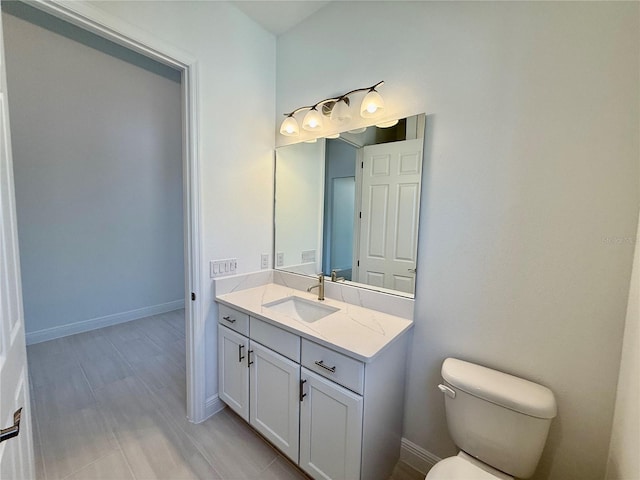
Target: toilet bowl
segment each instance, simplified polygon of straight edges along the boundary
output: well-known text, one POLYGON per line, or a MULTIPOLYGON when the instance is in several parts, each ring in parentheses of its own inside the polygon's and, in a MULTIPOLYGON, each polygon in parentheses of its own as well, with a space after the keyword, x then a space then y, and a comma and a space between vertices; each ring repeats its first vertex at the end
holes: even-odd
POLYGON ((428 473, 426 480, 512 480, 516 478, 525 479, 531 477, 535 471, 545 444, 551 422, 557 413, 555 398, 551 390, 541 385, 511 375, 458 359, 448 358, 443 363, 441 372, 444 383, 437 386, 444 395, 447 424, 453 441, 460 449, 459 455, 441 460, 428 473))
POLYGON ((439 462, 431 468, 426 477, 426 480, 451 480, 455 479, 474 480, 514 480, 512 477, 489 466, 477 460, 461 451, 457 456, 447 458, 439 462))

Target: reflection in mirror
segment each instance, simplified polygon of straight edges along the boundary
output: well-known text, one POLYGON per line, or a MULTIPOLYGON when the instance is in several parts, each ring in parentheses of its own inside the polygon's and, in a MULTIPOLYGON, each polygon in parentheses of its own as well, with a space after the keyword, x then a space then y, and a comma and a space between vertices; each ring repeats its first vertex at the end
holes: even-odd
POLYGON ((277 269, 310 275, 321 272, 366 286, 410 295, 414 294, 425 118, 424 114, 385 124, 384 128, 373 126, 358 131, 344 132, 336 139, 321 139, 314 143, 301 143, 280 147, 276 151, 275 220, 275 263, 277 269))

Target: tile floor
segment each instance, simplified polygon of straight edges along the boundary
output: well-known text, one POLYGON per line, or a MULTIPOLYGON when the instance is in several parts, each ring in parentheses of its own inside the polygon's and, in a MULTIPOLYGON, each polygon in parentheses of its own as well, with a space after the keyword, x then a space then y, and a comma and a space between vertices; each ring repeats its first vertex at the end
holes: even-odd
MULTIPOLYGON (((229 409, 225 409, 201 424, 195 425, 186 420, 184 311, 179 310, 93 331, 29 346, 28 355, 34 417, 34 438, 38 478, 47 480, 68 479, 212 479, 235 480, 306 479, 305 475, 266 442, 229 409)), ((420 480, 424 477, 406 465, 398 464, 391 480, 420 480)))

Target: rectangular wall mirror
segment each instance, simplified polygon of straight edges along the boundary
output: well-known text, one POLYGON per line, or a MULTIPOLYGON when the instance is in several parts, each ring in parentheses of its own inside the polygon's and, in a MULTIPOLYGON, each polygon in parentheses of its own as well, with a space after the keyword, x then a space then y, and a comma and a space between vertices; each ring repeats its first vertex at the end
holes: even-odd
POLYGON ((425 114, 400 119, 395 125, 383 127, 373 126, 342 133, 336 139, 319 139, 314 143, 299 143, 276 148, 275 193, 275 230, 274 257, 276 269, 313 276, 322 272, 365 287, 410 296, 414 295, 417 255, 419 214, 425 126, 425 114))

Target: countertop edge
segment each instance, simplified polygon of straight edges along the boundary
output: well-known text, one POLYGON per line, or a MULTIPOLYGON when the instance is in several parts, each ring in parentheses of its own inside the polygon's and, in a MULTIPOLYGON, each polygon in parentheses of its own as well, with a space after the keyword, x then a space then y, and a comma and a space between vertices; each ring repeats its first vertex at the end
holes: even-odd
POLYGON ((228 301, 217 296, 214 300, 219 303, 235 309, 252 317, 265 322, 313 342, 340 353, 365 363, 370 363, 379 356, 383 352, 402 337, 413 328, 414 324, 413 320, 406 319, 407 325, 370 357, 357 353, 318 337, 312 335, 280 322, 228 301))

